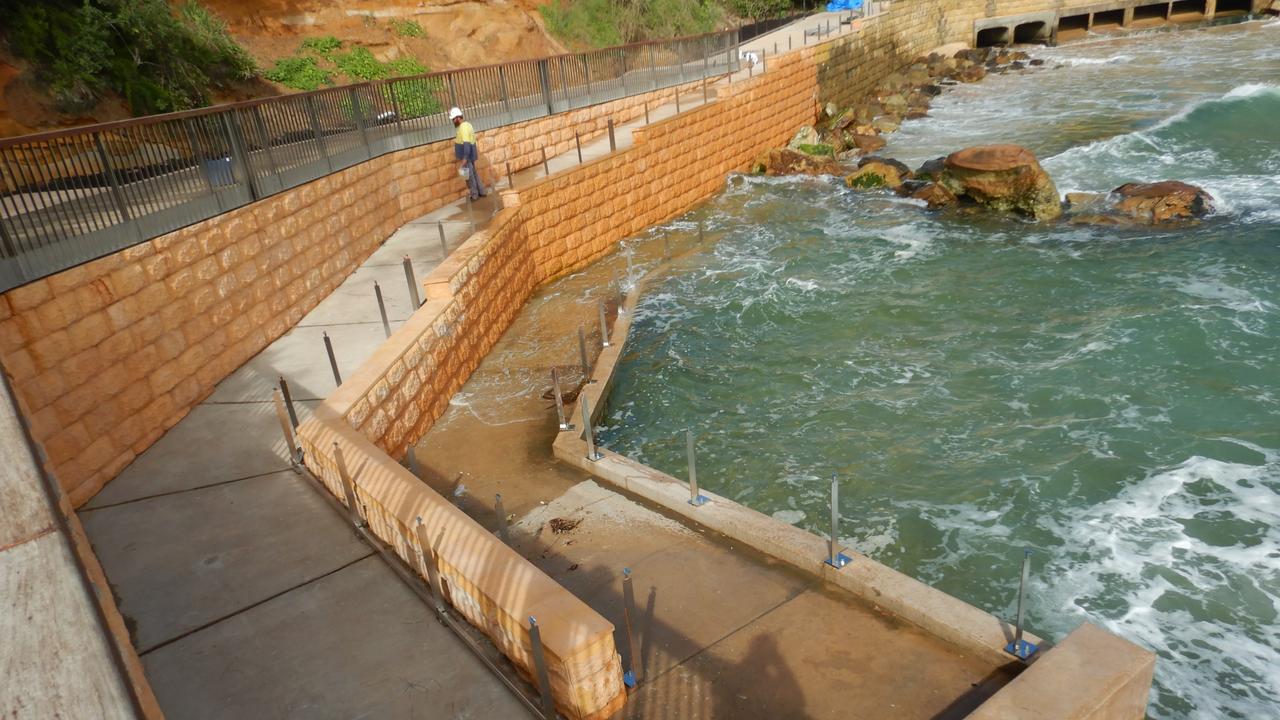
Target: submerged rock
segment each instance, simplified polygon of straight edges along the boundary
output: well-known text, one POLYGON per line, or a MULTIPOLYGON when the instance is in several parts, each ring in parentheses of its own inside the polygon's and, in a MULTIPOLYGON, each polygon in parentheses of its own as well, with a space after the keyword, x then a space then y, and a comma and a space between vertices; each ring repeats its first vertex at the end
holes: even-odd
POLYGON ((1200 218, 1212 212, 1214 199, 1209 193, 1199 187, 1178 181, 1162 181, 1153 183, 1133 183, 1122 185, 1111 192, 1118 198, 1115 208, 1119 212, 1144 222, 1158 224, 1200 218))
POLYGON ((1041 167, 1032 152, 1018 145, 990 145, 967 148, 953 153, 945 159, 945 172, 941 181, 953 194, 967 196, 979 204, 994 209, 1022 214, 1039 221, 1057 219, 1063 212, 1054 182, 1041 167))
POLYGON ((908 197, 926 202, 929 209, 937 209, 955 204, 958 200, 957 196, 944 186, 935 182, 929 182, 912 192, 908 197))
POLYGON ((762 153, 752 164, 752 172, 769 176, 796 175, 840 175, 843 169, 831 155, 824 156, 812 155, 790 148, 775 148, 762 153))

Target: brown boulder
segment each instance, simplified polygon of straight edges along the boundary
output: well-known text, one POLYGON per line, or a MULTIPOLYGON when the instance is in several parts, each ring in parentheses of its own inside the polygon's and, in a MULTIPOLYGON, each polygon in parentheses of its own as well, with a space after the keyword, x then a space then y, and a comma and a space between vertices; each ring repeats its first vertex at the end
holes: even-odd
POLYGON ((1206 215, 1213 210, 1213 199, 1211 195, 1199 187, 1178 181, 1164 181, 1153 183, 1133 183, 1122 185, 1111 192, 1119 198, 1115 207, 1117 211, 1145 222, 1156 224, 1194 219, 1206 215))
POLYGON ((870 153, 880 149, 886 145, 886 141, 878 135, 846 134, 844 138, 846 146, 855 147, 862 153, 870 153))
POLYGON ((957 200, 957 196, 940 183, 928 183, 909 195, 909 197, 926 202, 929 209, 937 209, 955 204, 957 200))
POLYGON ((982 205, 996 210, 1016 212, 1040 220, 1054 220, 1062 214, 1060 199, 1053 181, 1041 167, 1032 152, 1018 145, 990 145, 971 147, 953 153, 946 158, 943 182, 955 195, 965 195, 982 205))
POLYGON ((752 164, 752 172, 769 176, 794 175, 839 175, 842 169, 833 157, 811 155, 789 148, 774 148, 761 154, 752 164))
POLYGON ((898 168, 886 161, 864 159, 860 164, 859 169, 845 178, 847 186, 854 189, 862 189, 885 188, 893 189, 902 185, 904 179, 898 168))
POLYGON ((969 83, 978 82, 984 78, 987 72, 984 66, 980 65, 974 65, 957 72, 953 77, 960 82, 969 83))

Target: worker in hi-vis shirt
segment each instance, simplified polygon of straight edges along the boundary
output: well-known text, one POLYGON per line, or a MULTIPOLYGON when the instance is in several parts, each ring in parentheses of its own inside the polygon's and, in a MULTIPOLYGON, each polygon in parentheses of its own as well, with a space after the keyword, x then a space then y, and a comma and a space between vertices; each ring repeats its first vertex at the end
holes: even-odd
POLYGON ((472 125, 463 119, 463 114, 459 107, 453 107, 449 112, 449 116, 457 130, 454 146, 455 158, 459 163, 459 174, 465 176, 468 187, 470 199, 474 201, 485 196, 476 168, 476 163, 478 156, 475 131, 472 125))

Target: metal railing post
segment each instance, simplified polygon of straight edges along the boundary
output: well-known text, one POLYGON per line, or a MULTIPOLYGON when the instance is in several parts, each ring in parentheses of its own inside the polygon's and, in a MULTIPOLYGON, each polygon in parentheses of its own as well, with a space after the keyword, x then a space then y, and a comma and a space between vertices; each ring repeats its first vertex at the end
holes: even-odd
POLYGON ((94 132, 92 136, 100 164, 107 179, 112 200, 121 219, 121 223, 130 227, 138 242, 142 240, 141 231, 133 221, 112 163, 102 141, 100 133, 94 132))
POLYGON ((575 143, 577 151, 577 155, 579 163, 582 164, 583 160, 582 151, 579 134, 575 129, 575 143))
POLYGON ((698 485, 696 465, 696 456, 694 436, 691 429, 686 429, 686 436, 688 473, 688 481, 690 492, 690 497, 689 504, 697 507, 707 503, 709 499, 701 494, 698 485))
MULTIPOLYGON (((413 309, 416 310, 422 305, 418 291, 418 288, 410 257, 406 254, 403 258, 402 263, 411 300, 413 309)), ((443 248, 443 229, 441 225, 441 239, 443 248)))
POLYGON ((453 107, 461 107, 458 102, 457 95, 455 76, 456 73, 452 72, 447 74, 448 85, 450 96, 450 105, 453 107))
POLYGON ((344 490, 344 495, 350 519, 356 527, 365 527, 366 523, 360 514, 358 502, 353 481, 348 471, 344 456, 339 443, 335 441, 333 445, 334 459, 339 478, 344 490))
POLYGON ((553 99, 550 80, 550 74, 548 60, 544 59, 538 61, 538 74, 544 101, 548 115, 554 114, 553 99))
POLYGON ((220 113, 224 131, 227 135, 231 151, 230 156, 232 160, 232 175, 234 180, 238 174, 242 177, 252 199, 256 200, 263 196, 257 185, 255 176, 246 151, 241 129, 233 111, 220 113))
MULTIPOLYGON (((443 221, 437 222, 439 240, 442 256, 442 261, 449 256, 449 251, 445 232, 443 226, 443 221)), ((410 277, 411 284, 416 292, 416 280, 410 277)), ((412 267, 408 268, 412 273, 412 267)))
POLYGON ((649 62, 651 84, 651 90, 655 90, 658 88, 658 84, 656 72, 656 64, 654 54, 653 45, 650 44, 646 46, 649 62))
POLYGON ((327 331, 322 331, 323 340, 334 377, 336 386, 341 386, 342 381, 331 340, 327 334, 327 331))
POLYGON ((584 54, 581 57, 584 67, 584 75, 587 93, 588 105, 594 104, 594 99, 592 85, 590 63, 589 65, 588 55, 584 54))
POLYGON ((284 189, 284 183, 280 173, 273 148, 272 138, 270 137, 264 121, 262 117, 260 106, 256 105, 251 108, 255 125, 261 138, 272 172, 275 177, 280 189, 284 189))
POLYGON ((608 136, 610 148, 610 152, 615 152, 617 148, 616 147, 615 131, 613 119, 609 117, 607 124, 608 136))
POLYGON ((334 170, 333 164, 324 139, 320 125, 319 116, 314 103, 314 97, 311 95, 306 95, 303 99, 304 104, 318 149, 330 171, 334 170))
POLYGON ((540 699, 545 720, 554 720, 557 716, 543 647, 540 634, 540 630, 535 616, 529 616, 531 651, 535 668, 535 673, 539 687, 540 699))
POLYGON ((545 145, 539 149, 541 149, 542 163, 544 167, 544 177, 550 175, 548 158, 547 158, 545 145))
POLYGON ((361 103, 358 91, 359 86, 350 86, 348 93, 351 103, 353 120, 357 126, 365 152, 366 158, 371 158, 373 155, 367 131, 364 113, 361 103))
POLYGON ((374 281, 375 294, 382 324, 384 328, 385 337, 390 338, 391 332, 382 292, 378 283, 374 281))
POLYGON ((508 118, 508 122, 514 123, 515 121, 511 108, 507 82, 506 81, 505 70, 503 65, 498 65, 498 75, 503 104, 508 118))

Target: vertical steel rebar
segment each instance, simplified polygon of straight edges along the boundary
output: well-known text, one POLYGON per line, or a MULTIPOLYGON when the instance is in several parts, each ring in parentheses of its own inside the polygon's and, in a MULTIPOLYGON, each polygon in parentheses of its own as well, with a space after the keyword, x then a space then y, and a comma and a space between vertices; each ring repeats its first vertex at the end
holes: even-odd
POLYGON ((279 389, 273 390, 273 399, 278 419, 281 425, 282 429, 288 449, 291 464, 296 464, 299 459, 298 452, 288 414, 283 401, 282 395, 279 389))
POLYGON ((438 565, 438 558, 434 547, 431 543, 421 516, 417 516, 415 528, 419 543, 419 550, 436 611, 441 615, 445 615, 444 595, 438 565))
POLYGON ((584 383, 588 382, 590 377, 590 366, 587 353, 584 328, 581 324, 578 329, 578 335, 581 367, 584 379, 584 383))
POLYGON ((579 134, 575 129, 575 143, 577 151, 577 155, 579 163, 582 164, 583 160, 582 151, 579 134))
POLYGON ((391 331, 387 314, 383 297, 379 284, 374 280, 374 286, 376 299, 385 335, 389 339, 391 335, 391 331))
POLYGON ((531 651, 533 658, 543 712, 545 720, 554 720, 557 716, 543 647, 539 628, 535 616, 529 616, 531 651))
POLYGON ((341 387, 342 381, 332 343, 326 331, 322 332, 324 343, 336 385, 341 387))
POLYGON ((1039 649, 1036 644, 1024 640, 1025 602, 1025 595, 1026 587, 1029 581, 1031 548, 1025 548, 1022 562, 1017 602, 1017 608, 1014 639, 1005 647, 1005 651, 1025 661, 1039 649))
POLYGON ((298 418, 287 382, 283 376, 279 376, 279 387, 282 393, 283 398, 292 426, 296 430, 299 424, 298 418))
POLYGON ((568 423, 566 418, 562 393, 559 378, 558 368, 552 367, 551 374, 553 393, 557 415, 559 430, 563 431, 572 429, 572 425, 568 423))
MULTIPOLYGON (((442 256, 442 261, 450 256, 445 232, 442 221, 437 223, 439 240, 442 256)), ((416 289, 416 281, 411 279, 411 286, 416 289)))
POLYGON ((626 655, 624 659, 624 670, 623 681, 628 690, 633 690, 638 686, 637 657, 636 643, 632 627, 632 619, 636 613, 634 593, 630 568, 623 568, 622 584, 624 603, 624 626, 626 655))
POLYGON ((550 175, 548 157, 547 159, 546 149, 544 145, 541 149, 542 161, 544 168, 544 177, 550 175))
POLYGON ((686 438, 688 473, 688 480, 690 492, 690 497, 689 504, 698 507, 708 502, 708 499, 700 493, 697 477, 695 440, 691 429, 686 429, 686 438))
POLYGON ((600 460, 603 456, 597 451, 593 433, 594 433, 590 414, 589 402, 585 394, 580 394, 584 432, 584 436, 587 446, 587 450, 586 459, 594 462, 600 460))
POLYGON ((833 473, 831 483, 830 523, 829 556, 827 564, 838 569, 843 567, 849 562, 849 558, 840 551, 839 544, 839 517, 838 494, 838 483, 837 476, 833 473))
POLYGON ((498 523, 498 534, 504 544, 510 545, 510 539, 507 521, 507 517, 500 493, 495 493, 495 513, 498 523))
POLYGON ((365 522, 361 516, 353 481, 348 471, 344 456, 339 443, 335 441, 333 445, 334 459, 340 482, 343 487, 346 504, 351 522, 357 527, 365 527, 365 522))
POLYGON ((609 334, 606 313, 605 303, 602 299, 598 304, 598 310, 601 333, 601 344, 602 348, 610 347, 609 334))
MULTIPOLYGON (((405 255, 402 262, 413 310, 417 310, 422 304, 418 290, 418 288, 410 257, 405 255)), ((443 240, 443 232, 441 236, 443 240)))

